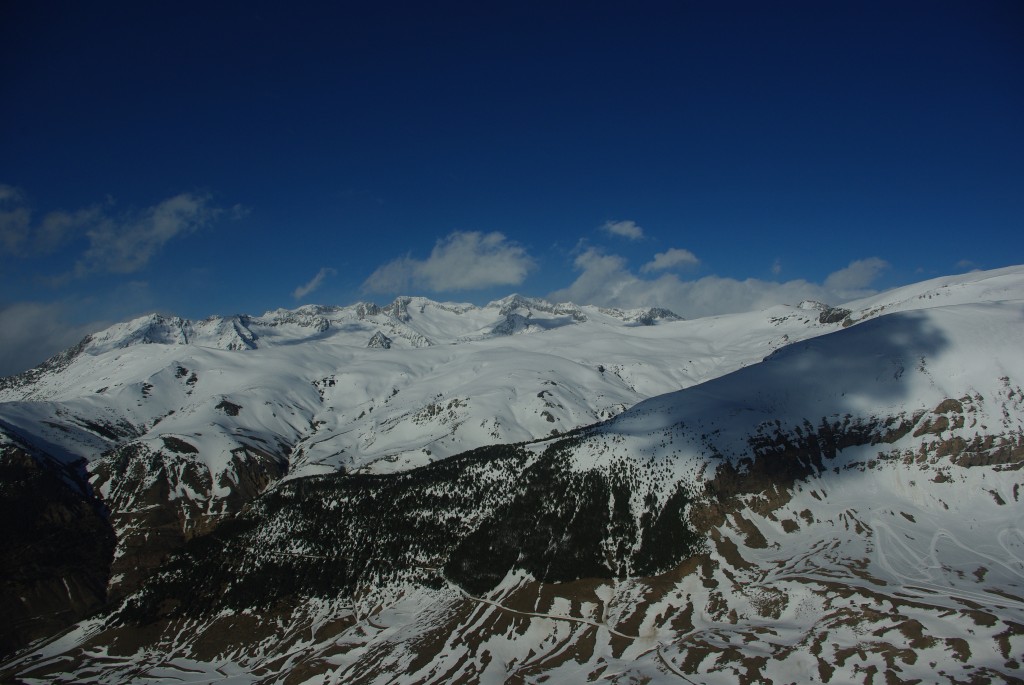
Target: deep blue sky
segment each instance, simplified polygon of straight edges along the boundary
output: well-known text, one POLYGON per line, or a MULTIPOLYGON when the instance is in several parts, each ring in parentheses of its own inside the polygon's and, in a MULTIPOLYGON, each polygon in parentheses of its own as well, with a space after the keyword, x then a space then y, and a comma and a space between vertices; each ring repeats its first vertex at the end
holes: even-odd
POLYGON ((32 365, 96 325, 152 311, 199 317, 318 303, 386 302, 399 293, 479 303, 514 292, 620 306, 664 305, 690 317, 812 297, 833 301, 937 275, 1024 262, 1024 4, 1017 2, 887 2, 271 3, 3 2, 0 17, 0 374, 32 365))

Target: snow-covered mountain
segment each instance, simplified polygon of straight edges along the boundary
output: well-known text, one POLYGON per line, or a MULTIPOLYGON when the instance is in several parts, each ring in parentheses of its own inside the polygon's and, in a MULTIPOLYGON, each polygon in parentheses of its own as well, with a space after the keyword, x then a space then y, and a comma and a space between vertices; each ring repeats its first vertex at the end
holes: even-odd
MULTIPOLYGON (((102 497, 114 542, 106 596, 94 588, 98 560, 72 563, 82 588, 64 586, 79 617, 107 603, 105 613, 2 667, 25 682, 45 682, 62 673, 81 682, 235 679, 239 682, 529 682, 535 681, 748 682, 1013 679, 1024 651, 1024 476, 1024 354, 1024 267, 932 280, 840 306, 808 304, 686 322, 663 310, 625 312, 510 297, 482 308, 404 297, 387 306, 313 307, 198 322, 152 316, 110 328, 37 369, 3 382, 0 427, 7 470, 44 493, 95 492, 102 497), (32 472, 33 464, 51 465, 52 480, 32 472)), ((23 581, 22 597, 49 597, 56 585, 23 581)))

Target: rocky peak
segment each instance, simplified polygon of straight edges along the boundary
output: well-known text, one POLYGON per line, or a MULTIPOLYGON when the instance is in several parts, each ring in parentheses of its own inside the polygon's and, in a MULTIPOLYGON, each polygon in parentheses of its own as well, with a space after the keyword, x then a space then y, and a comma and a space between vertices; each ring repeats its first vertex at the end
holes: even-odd
POLYGON ((529 318, 529 311, 525 316, 517 313, 510 313, 506 315, 504 319, 494 326, 491 330, 491 334, 496 335, 512 335, 525 329, 530 325, 529 318))
POLYGON ((654 325, 659 321, 682 321, 684 317, 681 317, 670 310, 663 308, 654 307, 640 312, 634 317, 634 321, 643 325, 654 325))
POLYGON ((587 317, 580 307, 572 303, 563 303, 555 304, 542 299, 525 297, 515 294, 498 302, 500 307, 499 314, 505 316, 516 313, 529 317, 533 311, 541 312, 559 316, 570 316, 574 321, 581 322, 587 321, 587 317))
POLYGON ((829 307, 820 312, 819 318, 819 323, 826 324, 839 323, 844 321, 852 313, 849 309, 838 307, 829 307))
POLYGON ((390 349, 392 345, 392 339, 388 337, 378 330, 374 334, 367 343, 368 348, 390 349))
POLYGON ((373 303, 365 303, 361 302, 354 306, 358 319, 362 320, 370 316, 375 316, 381 314, 381 308, 377 305, 373 303))
POLYGON ((142 344, 188 344, 194 336, 193 324, 190 320, 177 317, 169 317, 158 314, 152 314, 112 326, 93 335, 89 345, 90 351, 100 352, 142 344))
POLYGON ((330 315, 339 311, 339 307, 330 307, 318 305, 305 305, 295 310, 280 309, 266 313, 263 317, 254 320, 247 316, 237 317, 247 328, 250 322, 273 327, 289 324, 305 328, 311 328, 318 332, 324 332, 330 328, 330 315))
POLYGON ((413 298, 406 296, 402 296, 396 298, 393 302, 382 309, 383 313, 385 313, 400 321, 407 322, 411 319, 408 309, 413 298))

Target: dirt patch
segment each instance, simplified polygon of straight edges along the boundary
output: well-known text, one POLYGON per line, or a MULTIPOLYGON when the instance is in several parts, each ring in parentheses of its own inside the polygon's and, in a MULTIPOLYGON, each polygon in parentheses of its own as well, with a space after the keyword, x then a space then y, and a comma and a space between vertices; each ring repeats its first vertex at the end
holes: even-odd
POLYGON ((711 531, 711 538, 717 551, 731 568, 744 569, 753 568, 754 564, 744 559, 740 553, 737 545, 732 539, 723 535, 717 530, 711 531))
POLYGON ((962 414, 964 410, 963 404, 959 400, 948 398, 940 403, 932 412, 934 414, 940 414, 953 413, 962 414))
POLYGON ((966 639, 958 638, 946 638, 945 642, 951 653, 952 657, 962 663, 966 663, 970 659, 972 655, 969 644, 966 639))
POLYGON ((924 423, 913 433, 913 437, 920 437, 927 434, 938 435, 949 429, 950 425, 949 419, 945 416, 940 415, 934 419, 926 419, 924 423))
POLYGON ((767 541, 755 524, 738 513, 733 513, 733 520, 736 529, 744 535, 744 545, 750 548, 763 549, 767 547, 767 541))
POLYGON ((167 435, 161 438, 166 449, 172 453, 181 454, 198 454, 199 450, 194 446, 186 441, 176 437, 167 435))
POLYGON ((222 411, 229 416, 238 416, 243 406, 227 401, 229 400, 223 400, 214 407, 222 411))

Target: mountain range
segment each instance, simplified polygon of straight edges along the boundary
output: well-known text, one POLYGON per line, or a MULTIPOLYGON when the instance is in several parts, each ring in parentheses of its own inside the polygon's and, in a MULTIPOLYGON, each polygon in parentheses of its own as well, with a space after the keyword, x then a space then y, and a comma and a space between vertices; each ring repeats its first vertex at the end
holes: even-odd
POLYGON ((1024 266, 933 279, 837 306, 814 302, 687 321, 664 309, 622 311, 512 296, 481 307, 402 296, 387 306, 306 307, 197 321, 154 315, 115 325, 25 373, 0 380, 0 503, 4 545, 0 679, 22 682, 440 683, 541 682, 1006 682, 1024 678, 1024 473, 1024 266))

